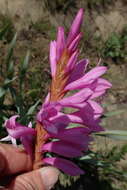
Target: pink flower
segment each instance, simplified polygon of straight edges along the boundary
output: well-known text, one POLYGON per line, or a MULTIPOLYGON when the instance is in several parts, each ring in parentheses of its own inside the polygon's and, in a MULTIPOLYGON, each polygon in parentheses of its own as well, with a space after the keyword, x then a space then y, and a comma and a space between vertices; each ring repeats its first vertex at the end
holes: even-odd
POLYGON ((33 152, 33 138, 36 134, 35 130, 31 128, 31 122, 28 127, 22 125, 17 122, 16 123, 16 119, 20 116, 17 115, 15 115, 10 118, 11 119, 6 120, 5 125, 6 128, 9 135, 6 137, 0 140, 2 141, 6 141, 11 140, 14 145, 16 145, 16 140, 14 140, 20 138, 20 140, 24 146, 24 147, 28 153, 32 156, 33 152))
MULTIPOLYGON (((97 132, 104 130, 100 124, 100 118, 103 113, 103 109, 96 99, 104 94, 111 85, 108 81, 100 77, 107 72, 107 68, 104 66, 97 66, 91 70, 87 72, 88 60, 84 59, 78 61, 78 45, 82 35, 80 31, 80 28, 83 21, 83 9, 80 9, 76 17, 73 22, 68 35, 66 39, 64 32, 64 29, 61 27, 58 28, 57 40, 50 43, 50 54, 49 56, 51 69, 52 81, 50 91, 47 96, 40 110, 37 115, 37 120, 46 132, 42 140, 43 142, 38 152, 42 151, 42 153, 51 152, 57 156, 50 158, 43 158, 43 163, 53 165, 69 175, 78 175, 83 174, 83 171, 71 161, 66 159, 82 156, 84 152, 88 150, 90 142, 93 140, 91 136, 92 133, 97 132), (66 107, 72 108, 74 110, 67 114, 62 111, 66 107), (71 90, 79 90, 71 95, 64 97, 67 92, 71 92, 71 90), (73 128, 69 128, 72 123, 78 124, 73 128)), ((12 116, 6 123, 6 128, 9 134, 9 138, 19 138, 28 152, 32 152, 32 143, 31 139, 35 134, 35 130, 21 125, 15 121, 17 116, 12 116)))
POLYGON ((111 85, 107 80, 100 78, 107 70, 107 68, 103 66, 97 66, 91 70, 87 72, 88 60, 84 59, 78 62, 78 49, 77 51, 78 44, 81 38, 80 27, 82 23, 83 19, 83 9, 80 9, 76 17, 73 22, 69 33, 67 39, 64 34, 64 30, 61 26, 58 29, 57 41, 51 42, 50 47, 50 58, 51 70, 53 81, 55 85, 52 84, 50 94, 46 100, 40 111, 37 116, 37 120, 43 125, 48 134, 47 137, 49 139, 57 139, 54 141, 50 141, 41 147, 42 152, 52 152, 64 158, 46 158, 43 160, 45 163, 53 165, 64 171, 71 175, 78 175, 84 172, 81 170, 70 161, 65 160, 65 157, 70 158, 80 156, 88 149, 89 144, 92 139, 89 135, 93 132, 98 132, 104 129, 100 126, 100 118, 103 113, 103 109, 94 99, 104 94, 111 85), (72 113, 66 114, 62 112, 64 107, 69 107, 74 108, 78 111, 72 111, 72 113), (63 94, 72 90, 80 90, 71 96, 63 97, 63 94), (72 123, 77 123, 77 127, 69 129, 68 126, 72 123), (61 85, 60 92, 57 88, 61 85), (56 89, 57 93, 53 94, 56 89), (61 73, 58 75, 59 71, 61 73))

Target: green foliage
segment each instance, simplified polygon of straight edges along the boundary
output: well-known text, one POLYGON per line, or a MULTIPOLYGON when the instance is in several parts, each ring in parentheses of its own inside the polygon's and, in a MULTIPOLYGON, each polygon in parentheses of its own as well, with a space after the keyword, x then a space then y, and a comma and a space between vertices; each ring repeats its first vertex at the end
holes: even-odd
POLYGON ((76 3, 76 0, 56 0, 52 1, 48 0, 44 0, 45 8, 53 14, 57 11, 57 12, 61 11, 65 13, 67 12, 69 8, 74 7, 75 7, 76 3))
POLYGON ((109 4, 109 3, 113 3, 115 1, 113 0, 86 0, 87 2, 87 6, 92 9, 93 8, 105 6, 109 4))
POLYGON ((122 59, 126 57, 127 55, 127 51, 126 47, 127 41, 127 28, 125 28, 122 34, 119 34, 113 33, 105 43, 104 48, 102 52, 103 57, 107 58, 108 57, 109 57, 115 60, 118 59, 122 59))
POLYGON ((7 42, 8 44, 10 42, 14 35, 15 31, 13 25, 13 24, 10 18, 6 15, 2 16, 4 15, 0 15, 0 28, 2 28, 2 30, 0 30, 0 41, 1 39, 1 38, 7 42), (1 33, 3 30, 3 35, 1 35, 1 33))
POLYGON ((34 28, 37 32, 42 33, 48 37, 48 38, 52 40, 55 39, 56 34, 56 30, 54 26, 52 25, 51 24, 49 21, 46 21, 42 20, 44 21, 39 21, 33 24, 32 23, 32 28, 34 28))
MULTIPOLYGON (((3 64, 1 64, 5 66, 0 68, 0 76, 1 80, 0 87, 0 135, 1 137, 5 134, 4 129, 2 126, 5 120, 11 116, 11 115, 18 114, 21 116, 21 121, 23 124, 27 124, 29 120, 33 118, 33 113, 35 112, 36 108, 40 102, 40 100, 32 102, 27 102, 26 99, 26 94, 24 90, 25 84, 25 80, 28 68, 29 59, 30 53, 28 52, 19 65, 19 68, 16 67, 13 57, 15 45, 16 45, 17 34, 16 34, 10 43, 6 57, 3 64)), ((5 33, 6 35, 6 30, 3 30, 0 34, 0 39, 3 39, 4 35, 5 33)))
POLYGON ((107 137, 114 139, 121 140, 126 140, 127 142, 127 131, 123 130, 107 130, 102 132, 96 133, 95 134, 97 135, 107 137))

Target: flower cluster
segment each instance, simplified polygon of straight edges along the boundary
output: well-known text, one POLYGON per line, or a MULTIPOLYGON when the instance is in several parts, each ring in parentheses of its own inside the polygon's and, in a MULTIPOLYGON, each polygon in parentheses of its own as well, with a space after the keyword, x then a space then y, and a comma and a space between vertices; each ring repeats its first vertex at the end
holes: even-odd
MULTIPOLYGON (((91 135, 92 133, 102 131, 103 129, 100 125, 100 118, 103 112, 103 109, 97 101, 97 98, 105 94, 106 90, 111 87, 111 84, 106 80, 100 77, 108 70, 105 66, 97 66, 88 72, 88 59, 83 59, 78 62, 78 45, 82 35, 80 31, 80 27, 82 23, 83 19, 83 9, 80 9, 77 15, 72 24, 67 38, 65 38, 64 29, 61 27, 58 28, 57 40, 50 43, 50 61, 52 80, 50 91, 45 100, 40 110, 37 115, 37 121, 46 132, 45 136, 43 137, 45 141, 40 148, 43 155, 46 152, 50 152, 56 156, 50 157, 46 157, 42 159, 42 162, 46 164, 52 165, 60 169, 64 172, 70 175, 76 175, 83 174, 83 171, 68 158, 72 158, 82 156, 84 151, 87 151, 90 143, 92 139, 91 135), (64 108, 71 108, 72 112, 70 113, 64 113, 64 108), (73 128, 69 127, 73 123, 78 125, 73 128)), ((34 136, 40 135, 33 129, 22 126, 15 121, 17 116, 13 116, 7 121, 6 121, 5 125, 9 134, 8 139, 19 138, 26 149, 28 153, 31 153, 33 148, 34 136)))

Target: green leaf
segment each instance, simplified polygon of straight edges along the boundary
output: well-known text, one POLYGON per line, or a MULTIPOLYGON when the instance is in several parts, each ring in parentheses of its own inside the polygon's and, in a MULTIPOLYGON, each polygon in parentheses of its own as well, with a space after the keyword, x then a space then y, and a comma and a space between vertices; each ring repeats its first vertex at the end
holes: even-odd
POLYGON ((7 76, 10 80, 13 76, 14 74, 14 62, 12 60, 9 64, 9 66, 7 72, 7 76))
POLYGON ((34 105, 30 107, 26 115, 32 115, 38 105, 41 101, 39 99, 34 105))
POLYGON ((28 66, 30 54, 30 52, 28 51, 25 57, 21 63, 19 75, 19 79, 20 79, 19 83, 20 89, 20 93, 22 93, 23 83, 25 82, 24 77, 25 79, 25 76, 28 66))
POLYGON ((8 68, 12 58, 13 52, 15 45, 17 37, 17 33, 16 33, 11 42, 9 48, 8 52, 5 63, 6 63, 6 66, 8 70, 8 68))
POLYGON ((1 87, 0 88, 0 98, 4 96, 6 92, 6 89, 5 89, 1 87))
POLYGON ((8 31, 9 25, 7 24, 0 32, 0 40, 3 40, 4 37, 7 31, 8 31))
POLYGON ((7 79, 9 78, 5 79, 4 84, 4 86, 6 86, 12 83, 17 77, 13 77, 12 79, 7 79))
POLYGON ((118 140, 127 140, 127 131, 123 130, 107 130, 102 132, 96 133, 94 134, 96 135, 106 137, 107 137, 118 140))
POLYGON ((30 54, 30 52, 28 51, 21 65, 21 70, 22 72, 26 72, 26 71, 28 67, 29 60, 30 54))
POLYGON ((109 117, 116 115, 118 115, 125 112, 125 110, 119 110, 117 111, 113 111, 105 113, 104 116, 109 117))

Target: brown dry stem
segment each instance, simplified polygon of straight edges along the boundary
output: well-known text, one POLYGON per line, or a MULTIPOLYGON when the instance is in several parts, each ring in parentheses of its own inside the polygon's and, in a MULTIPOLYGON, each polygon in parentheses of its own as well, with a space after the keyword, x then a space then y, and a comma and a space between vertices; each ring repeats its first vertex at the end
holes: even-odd
POLYGON ((45 136, 47 133, 44 129, 42 125, 38 123, 36 124, 36 128, 35 128, 37 133, 35 145, 35 156, 33 166, 33 170, 38 169, 42 166, 43 162, 42 164, 42 154, 41 150, 42 146, 45 142, 45 136))

